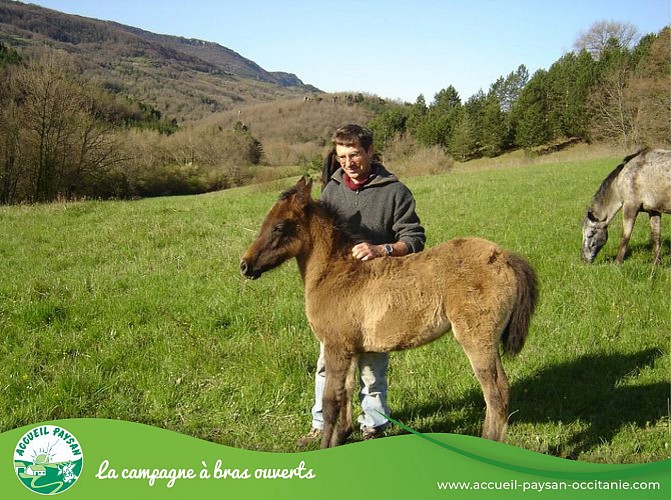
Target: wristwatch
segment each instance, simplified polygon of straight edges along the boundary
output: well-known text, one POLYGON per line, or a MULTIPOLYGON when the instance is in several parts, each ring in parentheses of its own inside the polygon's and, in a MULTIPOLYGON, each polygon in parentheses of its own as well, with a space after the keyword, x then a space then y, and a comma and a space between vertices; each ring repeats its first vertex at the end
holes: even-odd
POLYGON ((385 244, 384 247, 384 251, 385 251, 387 256, 392 256, 394 251, 394 249, 392 245, 390 244, 385 244))

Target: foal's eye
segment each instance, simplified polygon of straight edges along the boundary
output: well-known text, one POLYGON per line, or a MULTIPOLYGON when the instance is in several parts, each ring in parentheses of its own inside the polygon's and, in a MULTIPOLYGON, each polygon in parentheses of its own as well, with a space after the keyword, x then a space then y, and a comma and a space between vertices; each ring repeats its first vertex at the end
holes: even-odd
POLYGON ((274 226, 272 231, 273 231, 274 234, 280 235, 284 233, 286 228, 286 223, 282 222, 274 226))

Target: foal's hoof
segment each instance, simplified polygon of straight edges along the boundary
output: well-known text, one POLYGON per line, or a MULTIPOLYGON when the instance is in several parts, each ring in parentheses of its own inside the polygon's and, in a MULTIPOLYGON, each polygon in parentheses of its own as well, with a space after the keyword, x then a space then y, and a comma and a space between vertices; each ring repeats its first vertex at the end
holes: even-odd
POLYGON ((351 435, 352 431, 351 429, 337 433, 337 441, 334 446, 337 446, 345 444, 350 435, 351 435))
POLYGON ((322 432, 320 429, 312 428, 310 432, 304 436, 300 438, 297 442, 297 448, 301 449, 305 448, 314 443, 319 442, 322 438, 322 432))

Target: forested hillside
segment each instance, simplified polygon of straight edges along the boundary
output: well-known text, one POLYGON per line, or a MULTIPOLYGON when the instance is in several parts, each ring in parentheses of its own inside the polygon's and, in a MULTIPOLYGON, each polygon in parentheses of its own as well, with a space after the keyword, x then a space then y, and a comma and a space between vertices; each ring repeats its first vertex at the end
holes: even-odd
MULTIPOLYGON (((607 43, 591 52, 585 48, 578 52, 569 52, 550 67, 530 75, 524 65, 491 84, 487 92, 481 91, 463 102, 454 87, 448 86, 437 94, 429 105, 422 95, 410 106, 388 110, 374 120, 373 125, 382 141, 389 141, 399 135, 410 134, 422 145, 439 145, 457 159, 463 161, 484 156, 493 157, 513 148, 532 148, 568 140, 589 142, 603 141, 630 148, 641 145, 660 146, 671 144, 671 96, 669 92, 671 31, 668 27, 659 33, 646 35, 633 47, 626 46, 615 37, 607 38, 607 43)), ((592 29, 603 29, 598 25, 592 29)))
POLYGON ((0 204, 44 202, 85 197, 122 198, 200 193, 318 169, 334 129, 345 122, 365 123, 374 130, 378 149, 387 165, 404 175, 446 171, 452 163, 497 156, 516 149, 546 152, 577 142, 601 142, 629 150, 642 146, 671 146, 669 82, 671 78, 670 28, 640 37, 625 37, 616 23, 596 24, 588 32, 605 41, 600 45, 583 44, 532 76, 523 64, 465 101, 449 83, 430 100, 420 94, 414 103, 390 102, 370 94, 324 94, 289 73, 270 73, 228 49, 212 43, 149 33, 135 28, 58 13, 30 5, 0 0, 0 204))
POLYGON ((155 34, 136 28, 115 23, 66 14, 33 5, 7 0, 0 0, 0 42, 29 54, 36 49, 46 46, 70 54, 82 76, 112 92, 131 96, 182 122, 201 118, 207 114, 248 103, 294 97, 318 90, 302 83, 294 74, 268 72, 252 61, 229 49, 215 43, 172 36, 155 34))

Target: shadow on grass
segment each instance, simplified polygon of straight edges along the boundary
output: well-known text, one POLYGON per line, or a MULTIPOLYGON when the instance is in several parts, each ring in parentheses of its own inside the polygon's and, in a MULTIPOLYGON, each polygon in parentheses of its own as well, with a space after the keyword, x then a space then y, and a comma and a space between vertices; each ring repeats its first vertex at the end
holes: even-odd
MULTIPOLYGON (((652 242, 648 240, 645 242, 631 242, 628 244, 625 256, 625 261, 633 255, 640 254, 648 257, 646 258, 652 262, 653 254, 652 252, 653 248, 652 242)), ((671 257, 669 249, 671 248, 671 238, 662 237, 660 242, 661 250, 660 257, 663 265, 671 265, 671 257)), ((603 249, 599 253, 595 262, 601 260, 603 264, 610 263, 614 263, 619 246, 618 244, 611 253, 603 249)), ((617 237, 619 239, 619 233, 617 237)))
MULTIPOLYGON (((632 425, 642 428, 667 416, 669 383, 659 383, 636 385, 636 378, 642 369, 653 366, 662 355, 657 349, 648 349, 634 354, 597 354, 585 356, 573 361, 545 368, 530 377, 512 382, 510 406, 515 412, 510 419, 511 423, 519 422, 563 425, 565 431, 572 432, 567 440, 563 441, 560 449, 547 451, 567 458, 576 458, 580 454, 604 443, 610 443, 618 432, 625 426, 632 425)), ((418 408, 407 405, 394 414, 394 418, 404 423, 416 417, 427 418, 431 423, 430 428, 413 428, 420 432, 455 432, 457 428, 478 436, 484 417, 484 401, 479 388, 468 392, 459 401, 446 401, 418 408), (462 409, 458 417, 445 418, 444 408, 462 409)))

